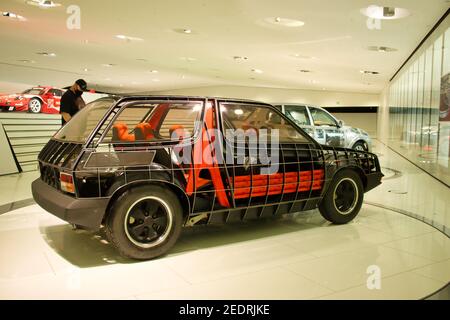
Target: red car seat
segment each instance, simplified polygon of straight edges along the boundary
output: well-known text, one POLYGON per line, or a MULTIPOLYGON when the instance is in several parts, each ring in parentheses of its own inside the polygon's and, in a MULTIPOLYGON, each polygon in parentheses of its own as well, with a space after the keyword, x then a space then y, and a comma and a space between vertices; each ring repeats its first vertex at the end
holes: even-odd
POLYGON ((135 136, 136 140, 149 140, 154 138, 155 134, 155 133, 152 127, 149 123, 145 122, 147 123, 139 123, 135 128, 135 136))
POLYGON ((135 141, 135 135, 133 134, 129 134, 128 132, 128 128, 127 124, 123 123, 118 123, 114 124, 113 129, 112 141, 135 141))

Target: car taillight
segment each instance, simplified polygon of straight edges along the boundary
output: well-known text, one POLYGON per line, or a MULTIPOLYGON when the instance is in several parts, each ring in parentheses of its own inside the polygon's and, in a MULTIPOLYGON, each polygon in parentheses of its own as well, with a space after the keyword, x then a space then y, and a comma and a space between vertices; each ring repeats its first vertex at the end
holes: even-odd
POLYGON ((72 193, 74 194, 75 192, 74 184, 72 175, 64 173, 60 173, 60 180, 61 190, 65 192, 72 193))

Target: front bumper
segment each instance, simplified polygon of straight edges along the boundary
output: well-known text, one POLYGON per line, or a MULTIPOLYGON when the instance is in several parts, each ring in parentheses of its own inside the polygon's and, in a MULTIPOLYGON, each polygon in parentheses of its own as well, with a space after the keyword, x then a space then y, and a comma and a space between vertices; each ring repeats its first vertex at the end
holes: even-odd
POLYGON ((32 191, 33 197, 37 204, 47 211, 61 219, 73 224, 79 225, 92 230, 98 230, 100 227, 110 198, 98 198, 92 199, 88 198, 82 199, 78 199, 62 193, 50 186, 40 179, 36 179, 32 184, 32 191))
POLYGON ((384 175, 383 176, 382 172, 373 172, 375 173, 366 174, 366 180, 365 189, 364 191, 366 192, 376 187, 381 184, 381 180, 384 175))
POLYGON ((12 105, 8 104, 0 104, 0 109, 2 109, 4 111, 15 111, 16 109, 16 107, 12 105))

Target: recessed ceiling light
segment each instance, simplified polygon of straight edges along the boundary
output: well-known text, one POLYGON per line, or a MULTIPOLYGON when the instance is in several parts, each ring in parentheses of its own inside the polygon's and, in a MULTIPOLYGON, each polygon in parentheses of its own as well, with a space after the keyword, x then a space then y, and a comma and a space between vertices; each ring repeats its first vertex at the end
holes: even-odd
POLYGON ((111 67, 116 66, 116 64, 108 63, 104 64, 101 65, 104 67, 111 67))
POLYGON ((196 61, 197 60, 196 58, 188 57, 181 57, 180 59, 185 61, 192 62, 196 61))
POLYGON ((192 29, 188 28, 177 28, 172 30, 178 33, 190 35, 188 34, 194 34, 194 31, 192 29))
POLYGON ((361 9, 360 12, 364 15, 370 18, 377 19, 385 19, 389 20, 394 19, 398 19, 406 17, 410 15, 410 13, 407 9, 391 7, 387 7, 372 5, 368 7, 361 9))
POLYGON ((25 2, 30 5, 38 6, 42 8, 50 8, 57 7, 61 6, 61 4, 53 2, 54 1, 48 0, 29 0, 25 2))
POLYGON ((36 54, 43 56, 51 57, 55 57, 56 55, 55 53, 51 52, 37 52, 36 54))
POLYGON ((26 63, 35 63, 35 61, 33 60, 25 59, 22 59, 18 60, 19 62, 26 63))
POLYGON ((24 17, 20 15, 10 12, 2 12, 2 16, 6 18, 8 18, 12 20, 20 21, 24 21, 28 20, 24 17))
POLYGON ((148 73, 157 73, 160 71, 156 70, 149 70, 148 73))
POLYGON ((233 59, 236 61, 247 61, 248 59, 248 57, 244 56, 233 56, 233 59))
POLYGON ((280 17, 271 17, 264 19, 264 21, 273 25, 288 27, 300 27, 304 25, 305 23, 302 21, 295 19, 286 18, 280 17))
POLYGON ((293 54, 290 56, 300 59, 317 59, 316 57, 312 56, 305 55, 297 53, 293 54))
POLYGON ((374 71, 364 70, 360 70, 360 73, 364 74, 368 74, 375 75, 380 73, 376 71, 374 71))
POLYGON ((136 41, 143 41, 143 39, 142 38, 129 36, 123 35, 116 35, 115 37, 118 39, 123 40, 127 42, 136 41))
POLYGON ((83 71, 86 72, 90 71, 90 69, 86 68, 84 68, 83 71))
POLYGON ((392 52, 397 51, 397 49, 389 47, 381 46, 370 46, 369 45, 368 50, 372 51, 383 52, 392 52))
POLYGON ((254 68, 255 69, 250 70, 255 73, 261 74, 264 72, 262 70, 254 68))

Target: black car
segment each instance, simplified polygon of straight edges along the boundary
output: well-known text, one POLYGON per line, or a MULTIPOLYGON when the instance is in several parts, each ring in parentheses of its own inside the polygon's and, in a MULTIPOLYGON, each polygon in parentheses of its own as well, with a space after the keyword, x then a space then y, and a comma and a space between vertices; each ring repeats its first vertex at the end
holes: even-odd
POLYGON ((102 98, 89 104, 77 114, 48 142, 39 155, 40 177, 32 185, 34 200, 47 211, 79 227, 96 230, 103 226, 110 241, 123 255, 137 259, 150 259, 166 253, 176 242, 183 226, 222 223, 270 217, 318 208, 325 219, 337 224, 347 223, 357 215, 361 207, 364 193, 380 184, 382 176, 377 156, 372 153, 320 145, 288 118, 271 105, 259 102, 218 98, 168 96, 131 96, 118 99, 102 98))

